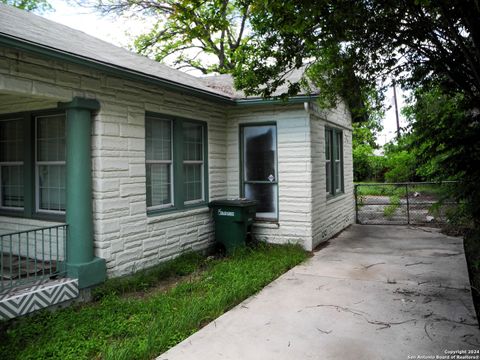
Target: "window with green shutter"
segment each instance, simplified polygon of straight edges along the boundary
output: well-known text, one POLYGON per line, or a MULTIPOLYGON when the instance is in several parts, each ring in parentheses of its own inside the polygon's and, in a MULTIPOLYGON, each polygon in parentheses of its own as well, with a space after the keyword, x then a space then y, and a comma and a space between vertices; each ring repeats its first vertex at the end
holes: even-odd
POLYGON ((149 113, 146 117, 145 129, 146 133, 146 193, 147 209, 149 213, 154 213, 169 210, 182 209, 198 205, 204 205, 207 201, 207 183, 208 179, 206 171, 207 147, 207 127, 205 122, 190 120, 181 118, 149 113))
POLYGON ((343 165, 343 132, 338 129, 326 127, 325 130, 325 163, 326 185, 326 192, 328 196, 333 196, 344 192, 343 165))

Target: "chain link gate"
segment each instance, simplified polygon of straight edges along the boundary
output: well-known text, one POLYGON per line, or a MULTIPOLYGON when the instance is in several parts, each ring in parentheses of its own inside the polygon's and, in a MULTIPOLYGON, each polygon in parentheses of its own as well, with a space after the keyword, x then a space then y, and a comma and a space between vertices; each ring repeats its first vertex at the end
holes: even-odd
POLYGON ((355 185, 356 215, 357 223, 361 224, 424 225, 434 226, 444 224, 447 220, 447 214, 449 210, 453 210, 457 204, 449 195, 451 186, 456 186, 456 182, 450 181, 443 182, 420 182, 398 183, 368 183, 355 185))

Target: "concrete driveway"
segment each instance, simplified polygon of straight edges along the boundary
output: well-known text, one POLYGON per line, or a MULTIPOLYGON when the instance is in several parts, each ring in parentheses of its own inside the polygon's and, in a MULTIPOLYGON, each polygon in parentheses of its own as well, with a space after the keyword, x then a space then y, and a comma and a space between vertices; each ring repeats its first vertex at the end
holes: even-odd
MULTIPOLYGON (((443 235, 434 229, 399 226, 356 225, 349 228, 318 251, 305 263, 292 269, 254 296, 245 301, 158 358, 163 360, 268 359, 418 359, 443 354, 442 359, 456 359, 447 351, 480 349, 480 334, 472 302, 462 239, 443 235)), ((480 359, 479 352, 470 355, 469 359, 480 359)))

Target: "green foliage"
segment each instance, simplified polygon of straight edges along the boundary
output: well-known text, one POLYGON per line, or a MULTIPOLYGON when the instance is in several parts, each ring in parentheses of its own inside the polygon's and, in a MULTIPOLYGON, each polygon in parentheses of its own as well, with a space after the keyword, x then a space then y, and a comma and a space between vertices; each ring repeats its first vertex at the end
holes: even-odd
MULTIPOLYGON (((181 281, 173 288, 167 291, 151 291, 140 296, 121 296, 128 292, 144 288, 130 285, 133 280, 126 278, 119 280, 128 285, 106 284, 107 290, 101 291, 95 303, 72 306, 55 312, 43 311, 28 317, 2 324, 0 331, 2 342, 0 349, 1 360, 22 359, 151 359, 175 345, 249 296, 257 292, 277 277, 306 258, 307 253, 296 245, 274 246, 260 244, 255 248, 249 248, 238 252, 230 258, 208 260, 195 255, 189 255, 180 260, 174 261, 175 265, 165 265, 166 272, 176 274, 189 273, 202 267, 204 271, 181 281)), ((132 279, 143 280, 136 278, 140 275, 133 275, 132 279)))
POLYGON ((389 152, 386 156, 386 168, 388 169, 385 173, 385 180, 388 182, 412 182, 417 180, 416 173, 416 159, 414 154, 408 151, 404 150, 389 152))
POLYGON ((371 179, 371 173, 370 160, 373 156, 373 149, 368 145, 359 145, 353 148, 353 163, 354 177, 354 181, 363 181, 371 179))
POLYGON ((418 160, 422 165, 419 169, 419 173, 427 175, 434 179, 444 179, 460 180, 459 185, 454 188, 455 198, 465 202, 473 219, 480 225, 480 188, 478 184, 480 173, 480 119, 477 107, 472 110, 472 100, 465 97, 463 93, 453 92, 440 85, 418 88, 414 95, 413 103, 405 112, 412 123, 412 127, 415 139, 419 145, 417 153, 418 160))
MULTIPOLYGON (((364 104, 369 96, 376 96, 377 83, 395 76, 402 85, 412 87, 447 78, 451 87, 468 94, 470 98, 478 98, 480 91, 480 47, 476 24, 480 14, 480 9, 473 0, 435 1, 389 1, 385 0, 361 1, 342 0, 338 1, 325 0, 313 1, 279 0, 265 1, 260 0, 252 2, 250 22, 252 29, 250 42, 243 48, 235 73, 237 85, 248 93, 253 93, 259 90, 265 95, 271 94, 274 89, 285 82, 285 75, 294 68, 309 67, 310 78, 320 89, 326 103, 336 102, 339 96, 343 96, 352 106, 364 104)), ((298 84, 290 83, 288 95, 298 91, 298 84)))
POLYGON ((382 128, 380 124, 380 117, 376 118, 371 116, 365 121, 353 123, 352 147, 353 157, 354 181, 364 181, 369 180, 380 181, 383 177, 383 168, 382 164, 383 158, 374 154, 374 150, 378 148, 376 141, 376 136, 382 128))
POLYGON ((354 180, 355 182, 366 181, 373 181, 380 182, 384 180, 384 173, 386 169, 386 159, 384 156, 376 155, 374 153, 374 149, 369 145, 358 145, 353 148, 353 160, 354 180))
POLYGON ((237 50, 244 44, 250 2, 242 0, 209 0, 205 1, 193 0, 166 0, 161 2, 137 0, 95 0, 96 8, 105 13, 121 14, 127 16, 136 16, 140 13, 146 16, 155 18, 156 22, 152 29, 138 37, 134 42, 135 50, 160 62, 172 60, 174 67, 196 69, 206 74, 211 72, 224 73, 230 73, 235 66, 237 50), (213 62, 204 56, 205 55, 212 57, 217 60, 213 62))
POLYGON ((378 185, 368 184, 368 183, 363 186, 359 186, 357 189, 359 195, 364 196, 396 196, 401 197, 406 195, 404 186, 385 184, 378 185))
POLYGON ((367 145, 376 150, 378 146, 376 142, 376 138, 378 134, 383 128, 380 123, 382 114, 377 114, 380 115, 376 118, 371 118, 367 121, 357 122, 352 125, 353 129, 353 133, 352 144, 354 148, 361 145, 367 145))
POLYGON ((23 10, 36 12, 38 13, 42 13, 53 10, 52 6, 50 4, 47 0, 0 0, 0 2, 9 5, 16 7, 23 10))
POLYGON ((384 211, 384 216, 387 218, 391 219, 400 205, 400 197, 397 195, 391 195, 389 199, 389 205, 385 206, 384 211))
MULTIPOLYGON (((479 168, 480 56, 480 38, 477 24, 480 17, 480 8, 475 0, 406 1, 366 0, 355 1, 345 0, 336 1, 326 0, 313 1, 279 0, 264 1, 260 0, 252 3, 251 25, 252 29, 250 42, 244 46, 235 70, 236 84, 250 94, 258 91, 266 97, 282 84, 290 85, 287 95, 294 95, 300 88, 300 83, 288 83, 285 76, 293 69, 307 66, 310 81, 321 91, 324 105, 334 105, 342 96, 354 110, 370 102, 374 108, 380 98, 376 95, 387 79, 394 78, 405 88, 415 90, 414 129, 416 144, 410 144, 419 152, 411 154, 410 149, 399 149, 398 154, 391 154, 390 179, 411 178, 420 175, 431 177, 462 179, 458 195, 472 205, 472 213, 475 219, 480 219, 480 209, 473 209, 480 201, 480 192, 478 188, 479 168), (413 167, 415 159, 419 167, 413 167), (419 172, 412 173, 412 167, 419 172)), ((359 153, 365 155, 364 149, 359 153)))

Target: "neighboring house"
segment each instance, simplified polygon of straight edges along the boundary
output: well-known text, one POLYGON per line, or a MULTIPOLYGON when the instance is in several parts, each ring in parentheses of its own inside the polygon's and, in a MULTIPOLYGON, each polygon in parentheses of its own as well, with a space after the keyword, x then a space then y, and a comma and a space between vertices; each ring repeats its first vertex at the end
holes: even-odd
POLYGON ((35 288, 41 301, 19 301, 28 291, 7 294, 0 295, 0 317, 10 317, 77 296, 78 290, 100 283, 108 276, 117 276, 156 264, 189 249, 199 250, 209 247, 214 241, 213 223, 207 202, 216 199, 246 197, 258 200, 257 219, 253 227, 254 237, 273 243, 295 242, 310 250, 353 222, 354 212, 351 141, 352 137, 350 112, 342 105, 331 111, 320 110, 316 104, 316 96, 296 96, 286 102, 249 97, 233 90, 231 78, 225 76, 202 78, 194 77, 30 13, 0 4, 0 231, 2 260, 0 285, 6 290, 26 281, 57 277, 56 282, 35 288))

